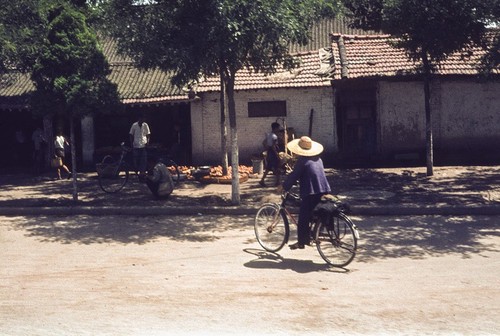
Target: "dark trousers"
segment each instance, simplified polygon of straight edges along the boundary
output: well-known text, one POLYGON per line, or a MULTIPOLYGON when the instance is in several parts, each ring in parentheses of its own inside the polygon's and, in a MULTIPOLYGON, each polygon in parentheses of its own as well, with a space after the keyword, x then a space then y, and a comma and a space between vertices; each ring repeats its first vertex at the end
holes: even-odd
POLYGON ((309 224, 312 218, 312 213, 317 204, 320 202, 322 194, 318 194, 314 195, 309 195, 303 198, 302 198, 299 211, 298 228, 298 244, 310 244, 310 233, 309 224))
POLYGON ((139 173, 144 173, 146 172, 147 164, 147 152, 146 148, 133 148, 133 161, 135 170, 141 172, 139 173))

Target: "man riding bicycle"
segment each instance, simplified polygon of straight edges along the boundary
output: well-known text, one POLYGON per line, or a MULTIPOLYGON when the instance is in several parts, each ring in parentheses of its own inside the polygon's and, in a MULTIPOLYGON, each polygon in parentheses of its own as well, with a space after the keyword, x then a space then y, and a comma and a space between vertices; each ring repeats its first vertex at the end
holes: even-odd
POLYGON ((282 185, 278 187, 278 192, 288 191, 298 180, 300 185, 300 194, 301 200, 298 223, 298 233, 297 231, 298 240, 296 243, 289 245, 290 249, 303 249, 306 245, 310 245, 310 241, 309 222, 311 221, 313 210, 320 201, 322 196, 331 192, 330 186, 325 174, 323 162, 319 155, 323 152, 323 147, 320 143, 313 141, 308 136, 304 136, 299 139, 295 139, 287 144, 287 148, 298 157, 292 172, 288 175, 282 185))

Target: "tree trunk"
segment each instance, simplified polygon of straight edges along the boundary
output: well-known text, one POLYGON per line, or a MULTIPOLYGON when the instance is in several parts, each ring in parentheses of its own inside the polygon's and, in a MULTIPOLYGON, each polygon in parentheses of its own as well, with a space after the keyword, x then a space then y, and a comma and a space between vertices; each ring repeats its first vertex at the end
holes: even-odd
POLYGON ((76 170, 76 155, 75 138, 74 119, 70 111, 69 123, 70 121, 70 137, 71 159, 71 170, 72 174, 73 196, 73 201, 76 202, 78 201, 78 191, 77 187, 76 170))
POLYGON ((222 171, 223 175, 228 175, 228 171, 227 136, 227 128, 226 113, 227 109, 226 102, 226 92, 222 73, 221 71, 220 81, 220 85, 221 89, 220 94, 220 116, 221 138, 221 155, 222 155, 221 159, 222 171))
POLYGON ((227 78, 225 84, 227 96, 228 110, 229 121, 231 133, 231 156, 232 178, 232 205, 240 205, 240 196, 239 173, 239 157, 238 140, 236 120, 236 110, 234 96, 234 91, 235 73, 231 72, 227 78))
POLYGON ((433 176, 433 142, 432 121, 432 117, 430 103, 430 79, 431 81, 430 66, 427 53, 425 50, 422 53, 422 60, 424 68, 424 96, 425 104, 426 126, 426 154, 427 172, 427 176, 433 176))

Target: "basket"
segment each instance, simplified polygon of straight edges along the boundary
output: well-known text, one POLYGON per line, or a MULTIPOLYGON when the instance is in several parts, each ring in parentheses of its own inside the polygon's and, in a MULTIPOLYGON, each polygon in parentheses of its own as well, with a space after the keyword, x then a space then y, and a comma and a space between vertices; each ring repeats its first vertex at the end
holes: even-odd
POLYGON ((96 169, 98 176, 103 177, 108 177, 106 178, 112 177, 116 175, 118 170, 118 164, 114 162, 111 161, 113 161, 112 157, 108 155, 104 157, 101 163, 97 163, 96 165, 96 169))

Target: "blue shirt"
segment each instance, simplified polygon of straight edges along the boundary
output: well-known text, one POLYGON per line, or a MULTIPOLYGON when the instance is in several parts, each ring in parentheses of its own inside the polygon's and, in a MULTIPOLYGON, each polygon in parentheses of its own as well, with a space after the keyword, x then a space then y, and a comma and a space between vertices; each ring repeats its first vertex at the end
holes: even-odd
POLYGON ((297 180, 299 181, 300 187, 300 194, 301 198, 312 195, 331 193, 331 189, 325 174, 323 162, 319 156, 310 157, 300 156, 299 157, 292 172, 288 175, 283 184, 284 190, 289 190, 297 180))

